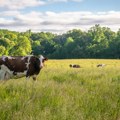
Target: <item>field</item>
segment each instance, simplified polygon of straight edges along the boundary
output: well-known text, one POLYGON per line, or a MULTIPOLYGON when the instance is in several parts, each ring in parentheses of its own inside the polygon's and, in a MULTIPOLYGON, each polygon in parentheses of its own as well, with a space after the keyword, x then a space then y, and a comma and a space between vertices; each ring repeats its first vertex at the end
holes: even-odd
POLYGON ((17 79, 10 80, 6 82, 0 81, 0 120, 120 120, 120 60, 106 60, 102 59, 97 60, 93 59, 84 59, 74 60, 49 60, 45 63, 45 67, 42 70, 38 77, 36 82, 33 81, 32 78, 29 80, 25 80, 25 78, 17 79), (82 68, 70 68, 68 64, 75 64, 79 64, 82 68), (97 68, 96 65, 100 63, 108 64, 102 68, 97 68))

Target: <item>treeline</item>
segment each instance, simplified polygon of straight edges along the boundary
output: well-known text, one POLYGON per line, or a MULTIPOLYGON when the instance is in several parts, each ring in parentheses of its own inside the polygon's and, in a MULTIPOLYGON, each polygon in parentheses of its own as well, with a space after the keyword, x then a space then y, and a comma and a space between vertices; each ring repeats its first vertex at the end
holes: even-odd
POLYGON ((0 56, 5 55, 10 55, 15 56, 20 55, 22 56, 30 54, 38 55, 41 54, 50 58, 60 59, 69 58, 120 58, 120 28, 117 32, 113 32, 110 28, 104 27, 99 26, 101 25, 96 25, 92 27, 86 32, 79 29, 74 29, 60 35, 51 33, 49 32, 44 32, 34 33, 29 30, 25 32, 18 32, 0 29, 0 56))

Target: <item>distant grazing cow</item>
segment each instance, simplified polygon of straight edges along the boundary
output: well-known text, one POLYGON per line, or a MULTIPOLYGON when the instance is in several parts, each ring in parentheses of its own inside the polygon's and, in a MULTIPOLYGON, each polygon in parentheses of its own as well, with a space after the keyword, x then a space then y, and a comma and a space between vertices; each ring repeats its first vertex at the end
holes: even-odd
POLYGON ((98 64, 97 67, 102 67, 106 66, 106 64, 98 64))
POLYGON ((0 80, 7 80, 13 78, 19 78, 25 76, 27 77, 25 78, 28 78, 32 76, 33 80, 36 80, 36 76, 38 75, 44 64, 44 61, 48 59, 46 57, 45 59, 42 55, 38 57, 31 55, 27 56, 14 56, 16 57, 10 56, 4 56, 0 57, 0 80))
POLYGON ((80 68, 80 65, 74 64, 70 64, 69 66, 73 68, 80 68))

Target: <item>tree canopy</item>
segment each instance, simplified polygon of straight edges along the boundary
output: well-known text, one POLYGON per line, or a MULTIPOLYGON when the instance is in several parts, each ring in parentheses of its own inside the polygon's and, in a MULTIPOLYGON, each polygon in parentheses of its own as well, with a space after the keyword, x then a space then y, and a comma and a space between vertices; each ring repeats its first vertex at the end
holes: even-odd
POLYGON ((120 28, 117 32, 113 32, 110 28, 104 27, 99 26, 101 25, 96 25, 92 27, 87 31, 86 32, 79 29, 74 29, 60 35, 51 33, 49 32, 41 32, 35 33, 30 30, 23 32, 10 31, 8 30, 0 29, 0 56, 5 55, 11 55, 15 56, 20 55, 24 56, 25 55, 32 54, 37 55, 42 54, 50 58, 60 59, 71 58, 120 58, 120 28))

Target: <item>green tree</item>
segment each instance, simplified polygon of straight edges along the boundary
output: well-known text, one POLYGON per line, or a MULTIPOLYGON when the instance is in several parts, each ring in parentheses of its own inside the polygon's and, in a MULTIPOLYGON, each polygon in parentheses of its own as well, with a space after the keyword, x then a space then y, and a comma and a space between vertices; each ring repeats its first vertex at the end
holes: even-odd
POLYGON ((107 31, 108 30, 99 26, 101 25, 95 25, 95 26, 91 28, 88 32, 88 34, 90 42, 88 46, 87 45, 87 50, 90 51, 90 57, 97 58, 104 58, 106 56, 106 52, 109 46, 109 38, 108 33, 106 36, 107 31))
POLYGON ((23 36, 19 35, 17 39, 17 44, 12 48, 10 52, 11 52, 11 55, 27 55, 31 53, 32 49, 31 48, 31 44, 29 39, 25 36, 23 36))
POLYGON ((120 28, 116 34, 116 37, 112 40, 110 42, 109 52, 109 56, 112 58, 120 58, 120 28))
POLYGON ((0 45, 0 56, 4 55, 4 54, 6 50, 4 46, 0 45))
POLYGON ((4 46, 6 48, 4 53, 5 55, 9 55, 9 52, 12 47, 13 47, 15 43, 7 38, 1 38, 0 41, 0 45, 4 46))
POLYGON ((74 29, 72 30, 67 32, 67 36, 72 37, 73 41, 74 40, 72 44, 71 43, 71 47, 68 46, 68 48, 71 48, 70 52, 71 50, 71 56, 70 54, 69 58, 85 58, 86 56, 86 46, 88 41, 86 40, 88 40, 86 36, 86 32, 82 32, 81 30, 74 29))
POLYGON ((32 46, 32 53, 36 55, 42 54, 47 55, 48 55, 54 52, 55 49, 54 46, 55 43, 54 43, 53 39, 55 35, 51 33, 47 32, 48 33, 42 32, 40 33, 35 33, 31 35, 31 39, 33 39, 32 46))

